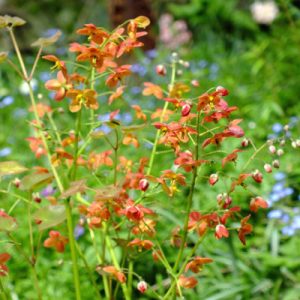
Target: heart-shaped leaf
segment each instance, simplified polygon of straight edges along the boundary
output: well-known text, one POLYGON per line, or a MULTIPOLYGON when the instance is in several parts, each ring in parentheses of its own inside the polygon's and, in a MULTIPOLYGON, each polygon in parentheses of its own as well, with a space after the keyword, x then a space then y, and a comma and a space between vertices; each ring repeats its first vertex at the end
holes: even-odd
POLYGON ((51 173, 34 173, 26 176, 21 180, 20 189, 23 190, 33 190, 44 185, 48 184, 52 182, 53 176, 51 173))
POLYGON ((51 228, 65 221, 66 217, 65 206, 63 205, 50 205, 39 209, 33 214, 33 218, 40 221, 38 227, 41 231, 46 229, 51 228))
POLYGON ((0 162, 0 178, 3 176, 8 175, 17 174, 27 171, 25 170, 29 170, 27 168, 19 164, 18 162, 14 161, 6 161, 4 162, 0 162))

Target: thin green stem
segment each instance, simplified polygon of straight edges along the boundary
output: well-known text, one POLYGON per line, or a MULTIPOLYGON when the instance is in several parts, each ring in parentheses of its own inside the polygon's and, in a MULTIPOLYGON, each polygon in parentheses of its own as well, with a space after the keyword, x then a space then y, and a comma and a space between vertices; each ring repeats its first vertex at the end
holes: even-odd
POLYGON ((0 295, 2 300, 8 300, 8 298, 3 285, 2 280, 0 277, 0 295))
POLYGON ((39 49, 34 62, 33 66, 28 79, 29 81, 31 80, 33 76, 39 60, 43 49, 43 47, 42 45, 39 49))
POLYGON ((70 203, 70 199, 66 199, 66 210, 67 220, 68 234, 71 252, 72 263, 73 273, 73 277, 75 288, 76 300, 81 300, 80 285, 79 273, 78 266, 76 250, 74 234, 73 233, 73 228, 72 211, 70 203))
MULTIPOLYGON (((153 144, 153 146, 149 162, 149 166, 147 171, 147 175, 149 175, 151 174, 154 161, 157 149, 157 147, 161 131, 162 130, 157 130, 155 140, 153 144)), ((172 65, 172 71, 170 85, 170 91, 172 91, 175 82, 176 74, 176 62, 173 62, 172 65)), ((169 102, 166 101, 164 106, 163 109, 162 113, 160 117, 160 122, 162 122, 166 111, 168 107, 169 102)))
MULTIPOLYGON (((114 266, 119 270, 120 270, 120 266, 115 254, 114 249, 112 246, 110 238, 108 234, 105 236, 106 244, 108 249, 114 266)), ((126 284, 127 283, 121 283, 121 287, 125 298, 127 300, 131 300, 131 299, 128 288, 126 284)), ((107 226, 105 223, 104 227, 107 226)))
POLYGON ((51 125, 56 136, 57 140, 61 146, 62 142, 59 132, 55 123, 52 117, 52 113, 50 112, 51 113, 47 113, 47 116, 51 125))
POLYGON ((254 159, 258 154, 261 151, 266 147, 267 143, 264 143, 263 145, 256 150, 245 164, 242 170, 245 170, 248 166, 254 159))

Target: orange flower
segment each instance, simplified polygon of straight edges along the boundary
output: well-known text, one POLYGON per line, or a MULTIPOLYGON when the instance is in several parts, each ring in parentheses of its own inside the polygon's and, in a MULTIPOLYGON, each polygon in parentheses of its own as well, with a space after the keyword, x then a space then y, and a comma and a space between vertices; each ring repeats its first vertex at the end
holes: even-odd
POLYGON ((126 277, 123 273, 119 271, 113 266, 105 266, 107 267, 103 267, 102 270, 107 273, 108 273, 114 277, 115 279, 121 283, 125 283, 126 281, 126 277))
POLYGON ((136 116, 138 119, 142 119, 142 120, 146 121, 147 117, 142 111, 141 107, 138 105, 132 105, 131 107, 135 110, 136 114, 136 116))
POLYGON ((161 99, 163 98, 163 91, 160 86, 154 84, 150 82, 144 82, 144 85, 145 87, 143 91, 143 95, 147 96, 154 95, 156 98, 161 99))
POLYGON ((66 66, 64 61, 59 60, 56 56, 52 55, 46 55, 42 57, 44 59, 55 63, 53 67, 51 67, 51 70, 53 70, 57 69, 62 71, 65 77, 67 77, 67 71, 66 66))
POLYGON ((132 144, 137 148, 139 147, 139 143, 137 137, 133 134, 129 133, 125 135, 124 136, 123 141, 122 141, 124 145, 128 145, 132 144))
POLYGON ((101 51, 98 48, 94 47, 85 47, 87 48, 83 48, 79 49, 83 52, 77 56, 76 60, 80 62, 89 60, 91 65, 96 68, 100 68, 103 66, 104 58, 104 57, 109 56, 108 53, 101 51))
POLYGON ((35 153, 36 158, 40 158, 42 155, 46 155, 47 152, 46 151, 44 147, 43 148, 43 143, 41 139, 40 138, 30 137, 25 140, 29 141, 29 146, 31 150, 31 151, 35 153))
POLYGON ((82 106, 82 103, 85 107, 96 110, 99 106, 96 98, 96 93, 95 91, 91 89, 80 90, 74 89, 72 89, 67 92, 67 97, 71 98, 72 100, 71 104, 70 104, 69 108, 71 112, 76 112, 80 110, 82 106))
MULTIPOLYGON (((37 112, 39 117, 42 118, 43 118, 46 113, 51 113, 52 111, 51 107, 48 105, 42 103, 38 103, 36 106, 37 112)), ((34 110, 33 106, 32 105, 29 109, 30 112, 33 112, 34 110)))
POLYGON ((65 246, 68 242, 68 238, 65 237, 60 234, 60 232, 52 230, 52 231, 49 232, 49 238, 47 238, 44 242, 44 247, 49 248, 55 248, 57 252, 61 252, 60 253, 64 252, 65 248, 65 246))
POLYGON ((109 37, 109 35, 104 29, 96 27, 94 24, 85 24, 84 27, 77 30, 76 33, 80 35, 87 35, 89 39, 90 40, 98 44, 102 44, 103 41, 109 37))
POLYGON ((202 269, 204 264, 210 263, 214 261, 210 258, 205 258, 197 256, 195 258, 186 265, 185 271, 186 273, 189 269, 190 270, 194 273, 199 273, 202 269))
POLYGON ((109 75, 106 81, 106 85, 111 88, 112 87, 116 86, 118 83, 118 82, 122 80, 122 78, 131 74, 130 67, 132 66, 128 65, 124 65, 115 69, 111 75, 109 75))
POLYGON ((108 104, 110 105, 112 104, 114 100, 118 99, 123 93, 124 89, 127 86, 121 85, 123 86, 119 86, 113 94, 111 94, 110 98, 109 96, 108 104))
POLYGON ((95 152, 91 152, 89 156, 88 163, 88 168, 96 170, 98 167, 102 165, 111 166, 113 165, 113 160, 109 157, 112 153, 112 150, 107 150, 107 151, 100 153, 96 154, 95 152))
POLYGON ((49 90, 57 91, 56 92, 54 98, 56 101, 60 101, 66 96, 67 90, 68 90, 73 87, 69 80, 64 74, 61 70, 57 74, 57 79, 53 79, 49 80, 45 83, 45 87, 49 90))
POLYGON ((183 275, 182 274, 179 278, 178 283, 178 285, 184 288, 194 288, 198 283, 197 279, 196 278, 192 276, 193 277, 186 277, 183 275))
POLYGON ((229 233, 226 227, 222 224, 218 224, 215 229, 215 235, 216 239, 221 239, 219 238, 226 237, 226 239, 229 235, 229 233))
POLYGON ((154 245, 152 241, 148 240, 141 240, 137 238, 135 238, 135 239, 128 243, 127 245, 128 247, 132 247, 137 246, 139 251, 142 251, 142 247, 143 248, 147 250, 151 249, 154 245))

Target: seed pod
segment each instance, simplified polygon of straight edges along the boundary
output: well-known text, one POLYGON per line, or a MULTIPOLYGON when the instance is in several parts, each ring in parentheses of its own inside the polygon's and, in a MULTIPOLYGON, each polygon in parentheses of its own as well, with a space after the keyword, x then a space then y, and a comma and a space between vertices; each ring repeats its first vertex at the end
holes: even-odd
POLYGON ((252 177, 256 182, 261 183, 263 179, 263 175, 262 174, 259 170, 256 170, 252 173, 252 177))
POLYGON ((280 167, 280 163, 279 160, 275 160, 272 162, 272 166, 275 168, 279 168, 280 167))
POLYGON ((242 148, 243 147, 247 147, 249 144, 249 140, 246 138, 245 137, 241 143, 242 148))
POLYGON ((278 156, 282 156, 284 153, 283 149, 278 149, 276 153, 277 153, 278 156))

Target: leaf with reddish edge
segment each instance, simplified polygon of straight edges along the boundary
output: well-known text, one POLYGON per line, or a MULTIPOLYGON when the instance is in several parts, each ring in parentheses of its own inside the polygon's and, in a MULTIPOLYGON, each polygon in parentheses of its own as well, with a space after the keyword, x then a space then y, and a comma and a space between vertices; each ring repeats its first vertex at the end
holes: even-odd
POLYGON ((84 179, 80 179, 82 180, 75 181, 70 183, 70 187, 62 193, 59 197, 59 199, 65 199, 75 194, 79 193, 83 193, 85 192, 87 187, 85 183, 86 183, 86 180, 84 179))
POLYGON ((18 162, 14 161, 3 161, 5 162, 0 162, 0 178, 3 176, 8 175, 12 175, 22 173, 28 170, 27 168, 19 164, 18 162))
POLYGON ((235 162, 238 156, 237 154, 238 152, 242 152, 243 151, 239 149, 235 149, 234 151, 225 157, 222 161, 222 168, 224 168, 224 166, 225 166, 227 162, 231 162, 231 161, 235 162))
POLYGON ((40 221, 38 227, 39 230, 41 231, 46 229, 51 228, 64 222, 66 218, 65 206, 63 205, 50 205, 39 209, 33 214, 33 218, 40 221))
POLYGON ((17 229, 17 223, 15 219, 4 212, 5 211, 0 210, 0 231, 9 232, 13 231, 17 229))

